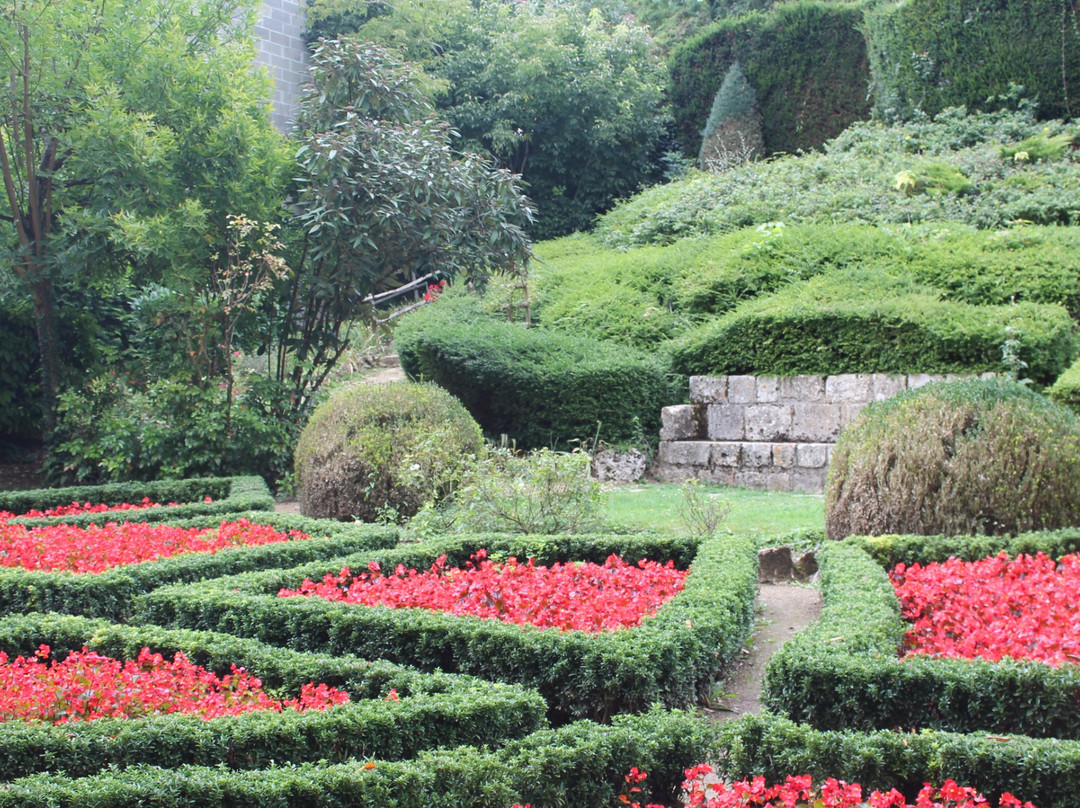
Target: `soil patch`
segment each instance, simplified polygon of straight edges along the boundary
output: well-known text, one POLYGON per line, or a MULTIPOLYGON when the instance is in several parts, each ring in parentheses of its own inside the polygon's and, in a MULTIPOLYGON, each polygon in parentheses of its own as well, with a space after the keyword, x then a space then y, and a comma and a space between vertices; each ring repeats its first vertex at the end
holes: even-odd
POLYGON ((714 703, 702 712, 717 721, 724 721, 761 710, 762 680, 766 663, 785 641, 818 618, 821 610, 821 597, 819 589, 793 584, 761 584, 758 599, 759 614, 751 641, 743 651, 741 659, 729 668, 723 682, 718 686, 714 703))

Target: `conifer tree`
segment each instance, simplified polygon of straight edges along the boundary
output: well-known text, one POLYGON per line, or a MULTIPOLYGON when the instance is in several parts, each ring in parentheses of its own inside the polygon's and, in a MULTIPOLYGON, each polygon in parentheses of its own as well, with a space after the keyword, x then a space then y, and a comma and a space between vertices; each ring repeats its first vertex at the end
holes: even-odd
POLYGON ((762 117, 757 105, 756 94, 739 63, 735 60, 729 69, 714 99, 710 114, 703 132, 703 139, 699 157, 699 167, 705 171, 721 172, 740 164, 757 158, 765 152, 762 131, 762 117))

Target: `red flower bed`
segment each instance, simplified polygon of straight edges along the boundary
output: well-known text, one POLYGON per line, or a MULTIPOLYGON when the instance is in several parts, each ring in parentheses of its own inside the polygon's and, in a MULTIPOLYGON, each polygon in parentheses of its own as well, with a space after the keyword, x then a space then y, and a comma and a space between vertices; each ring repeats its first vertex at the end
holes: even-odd
POLYGON ((55 724, 104 718, 129 718, 172 713, 192 713, 207 719, 259 710, 321 710, 349 701, 348 693, 323 685, 305 684, 298 699, 274 700, 263 691, 261 681, 241 668, 232 667, 232 673, 222 677, 193 664, 181 653, 177 653, 171 663, 144 647, 135 661, 122 662, 84 649, 71 653, 63 662, 49 661, 50 647, 41 645, 35 657, 25 658, 20 656, 9 662, 7 655, 0 651, 0 721, 37 720, 55 724))
POLYGON ((1053 666, 1080 661, 1080 557, 1071 554, 1057 562, 1041 553, 1035 556, 1021 555, 1012 561, 1005 553, 976 562, 965 562, 954 559, 924 566, 899 564, 890 574, 905 618, 913 623, 905 638, 910 652, 957 658, 981 658, 995 661, 1005 658, 1037 660, 1053 666))
MULTIPOLYGON (((864 805, 873 808, 974 808, 991 805, 984 797, 972 788, 959 786, 949 779, 939 788, 925 783, 912 805, 896 788, 885 793, 874 791, 864 799, 860 785, 829 778, 816 789, 809 775, 788 777, 783 784, 767 785, 762 776, 728 785, 717 780, 708 764, 702 764, 686 771, 687 780, 684 784, 686 806, 706 808, 741 808, 760 805, 766 808, 793 808, 798 805, 819 808, 857 808, 864 805)), ((1022 802, 1006 791, 997 804, 1003 808, 1035 808, 1030 802, 1022 802)))
POLYGON ((326 575, 320 583, 305 580, 298 590, 281 589, 279 596, 315 596, 346 603, 397 608, 414 607, 543 627, 595 632, 638 625, 643 617, 655 614, 656 610, 681 590, 688 572, 675 569, 672 561, 662 565, 645 559, 632 566, 613 555, 602 566, 592 563, 535 566, 533 559, 524 564, 511 557, 504 565, 486 560, 486 551, 480 550, 464 568, 445 568, 445 556, 440 557, 429 571, 421 573, 399 565, 391 575, 383 575, 377 563, 369 564, 369 571, 354 576, 347 567, 338 576, 326 575))
MULTIPOLYGON (((69 505, 60 506, 42 511, 32 509, 22 514, 17 515, 6 511, 0 511, 0 521, 15 518, 34 518, 67 516, 99 513, 131 511, 162 507, 160 503, 152 502, 145 496, 140 503, 123 503, 112 505, 73 502, 69 505)), ((205 497, 202 502, 209 503, 213 501, 211 497, 205 497)), ((169 506, 177 506, 177 502, 170 502, 169 506)))
POLYGON ((280 532, 269 526, 253 524, 248 520, 242 519, 234 522, 222 522, 219 528, 201 529, 172 527, 167 525, 139 523, 109 523, 103 526, 91 525, 85 528, 63 525, 29 528, 22 525, 0 522, 0 566, 50 571, 62 570, 83 573, 98 573, 116 566, 139 563, 189 552, 215 552, 221 549, 239 545, 254 546, 310 537, 298 531, 280 532))

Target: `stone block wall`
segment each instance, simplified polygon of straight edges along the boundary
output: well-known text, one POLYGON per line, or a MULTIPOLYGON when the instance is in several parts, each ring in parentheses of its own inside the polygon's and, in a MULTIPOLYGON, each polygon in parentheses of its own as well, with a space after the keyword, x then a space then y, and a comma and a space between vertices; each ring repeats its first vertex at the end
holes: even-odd
POLYGON ((279 131, 288 132, 295 123, 301 86, 308 80, 308 51, 300 35, 304 27, 306 3, 302 0, 263 0, 260 16, 253 30, 257 48, 256 63, 266 67, 273 80, 272 119, 279 131))
POLYGON ((867 404, 937 380, 971 378, 954 374, 842 374, 830 376, 696 376, 690 378, 690 404, 664 408, 656 473, 660 480, 677 482, 689 479, 767 490, 823 492, 831 453, 840 432, 867 404))

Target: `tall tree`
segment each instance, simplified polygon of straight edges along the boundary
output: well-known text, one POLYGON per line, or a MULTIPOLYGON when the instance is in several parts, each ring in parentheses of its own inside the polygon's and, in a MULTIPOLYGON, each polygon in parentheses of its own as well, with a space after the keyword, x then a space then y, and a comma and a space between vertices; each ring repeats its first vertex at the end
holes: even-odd
POLYGON ((64 289, 114 290, 133 280, 188 278, 192 283, 227 241, 228 215, 246 213, 265 219, 278 204, 286 165, 281 142, 266 123, 265 80, 251 70, 253 0, 9 0, 0 10, 0 63, 6 74, 0 86, 0 174, 4 217, 10 224, 9 267, 33 302, 43 394, 49 418, 62 380, 56 309, 57 291, 64 289))

